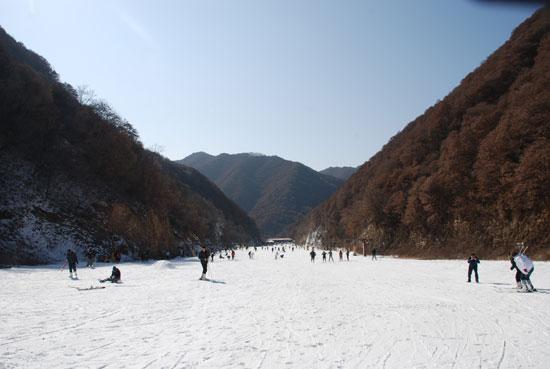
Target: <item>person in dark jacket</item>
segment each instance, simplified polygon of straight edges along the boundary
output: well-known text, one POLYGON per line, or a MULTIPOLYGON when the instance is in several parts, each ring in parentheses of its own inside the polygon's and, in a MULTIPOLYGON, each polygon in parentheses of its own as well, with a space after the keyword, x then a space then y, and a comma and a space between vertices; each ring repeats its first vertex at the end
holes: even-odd
POLYGON ((69 267, 70 274, 70 278, 77 278, 78 278, 77 273, 77 267, 78 261, 76 253, 72 250, 68 248, 66 255, 67 262, 69 267), (74 272, 74 277, 73 276, 73 270, 74 272))
POLYGON ((313 246, 312 249, 310 253, 311 261, 312 262, 314 262, 316 254, 316 251, 315 253, 313 246))
POLYGON ((110 277, 99 281, 101 283, 107 282, 116 283, 120 282, 121 278, 121 273, 119 269, 115 266, 113 266, 111 275, 110 277))
POLYGON ((348 248, 346 251, 346 255, 347 261, 349 261, 349 257, 350 251, 348 248))
POLYGON ((327 255, 326 251, 323 251, 322 254, 322 261, 325 262, 326 262, 326 253, 327 255))
POLYGON ((371 251, 371 256, 372 254, 371 260, 377 260, 377 250, 375 246, 371 251))
POLYGON ((521 277, 522 273, 521 272, 517 266, 515 261, 514 259, 518 254, 518 252, 513 252, 510 258, 511 266, 510 270, 514 270, 515 268, 516 272, 515 277, 517 289, 521 290, 522 288, 521 277))
POLYGON ((478 265, 480 262, 478 258, 475 254, 471 254, 467 261, 469 265, 468 270, 468 283, 472 282, 471 281, 471 275, 473 271, 475 275, 475 279, 476 283, 479 283, 478 269, 478 265))
POLYGON ((85 255, 87 259, 87 264, 86 266, 90 268, 94 268, 95 258, 96 260, 96 254, 95 250, 91 247, 87 247, 85 255))
POLYGON ((198 257, 201 263, 202 267, 202 274, 200 278, 200 280, 206 280, 207 267, 209 256, 210 258, 210 253, 207 249, 205 245, 203 245, 205 244, 201 245, 201 250, 198 255, 198 257))

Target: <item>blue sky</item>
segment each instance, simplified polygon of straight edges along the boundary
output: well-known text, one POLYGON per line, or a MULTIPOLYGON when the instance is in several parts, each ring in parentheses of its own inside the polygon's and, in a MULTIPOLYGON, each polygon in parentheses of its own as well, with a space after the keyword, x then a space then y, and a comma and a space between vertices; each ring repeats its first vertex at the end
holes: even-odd
POLYGON ((46 58, 65 81, 75 86, 88 85, 136 127, 145 146, 161 145, 164 155, 172 159, 180 159, 196 151, 218 153, 259 152, 301 162, 319 170, 329 166, 360 165, 378 151, 394 134, 444 96, 505 41, 516 26, 534 12, 535 6, 488 5, 468 0, 371 1, 281 0, 176 0, 172 1, 104 0, 0 0, 0 25, 15 38, 46 58))

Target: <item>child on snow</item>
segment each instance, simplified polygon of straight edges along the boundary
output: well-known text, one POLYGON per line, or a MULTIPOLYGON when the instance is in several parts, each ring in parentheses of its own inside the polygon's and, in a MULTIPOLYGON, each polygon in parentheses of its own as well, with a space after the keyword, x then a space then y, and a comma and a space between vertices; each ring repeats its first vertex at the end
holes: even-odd
POLYGON ((470 257, 469 257, 467 261, 469 265, 468 270, 468 283, 472 282, 471 281, 471 275, 473 271, 475 274, 475 279, 476 283, 479 283, 479 278, 477 269, 480 262, 476 255, 473 252, 470 257))

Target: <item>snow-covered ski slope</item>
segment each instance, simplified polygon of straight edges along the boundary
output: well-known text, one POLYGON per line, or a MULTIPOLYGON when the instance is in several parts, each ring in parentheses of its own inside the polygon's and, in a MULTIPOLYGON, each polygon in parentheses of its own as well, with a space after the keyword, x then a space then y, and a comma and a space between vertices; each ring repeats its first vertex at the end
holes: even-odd
POLYGON ((467 262, 463 261, 423 261, 386 258, 373 263, 370 258, 352 257, 350 262, 339 262, 335 252, 335 263, 310 262, 306 251, 287 252, 284 259, 275 260, 270 251, 257 251, 255 260, 249 260, 246 251, 238 251, 235 261, 215 259, 209 276, 215 281, 199 281, 201 265, 193 259, 150 263, 128 263, 120 265, 124 283, 97 290, 81 291, 70 287, 87 287, 110 274, 111 265, 103 265, 93 270, 79 269, 79 281, 68 280, 68 271, 60 271, 59 266, 14 268, 0 271, 0 368, 292 368, 307 369, 336 368, 502 368, 550 368, 550 263, 536 262, 532 279, 539 292, 527 294, 513 291, 514 275, 506 261, 480 261, 480 285, 466 283, 467 262))

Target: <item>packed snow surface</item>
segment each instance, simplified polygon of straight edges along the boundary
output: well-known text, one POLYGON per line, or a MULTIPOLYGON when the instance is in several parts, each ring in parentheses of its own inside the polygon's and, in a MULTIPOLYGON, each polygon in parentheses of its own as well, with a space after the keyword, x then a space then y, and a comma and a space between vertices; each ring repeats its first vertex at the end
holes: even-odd
POLYGON ((120 263, 123 284, 107 284, 105 289, 81 291, 75 288, 99 284, 96 279, 109 277, 112 265, 102 264, 95 269, 79 269, 79 280, 70 280, 66 269, 61 271, 59 266, 14 268, 0 271, 2 286, 0 302, 0 368, 293 368, 449 368, 550 368, 550 263, 536 262, 532 280, 539 293, 517 293, 514 289, 514 276, 507 261, 480 261, 480 284, 466 283, 467 262, 463 261, 426 261, 385 258, 375 261, 358 256, 342 262, 324 263, 319 258, 313 265, 305 251, 287 252, 284 258, 276 260, 271 252, 259 250, 251 261, 244 250, 238 251, 234 262, 216 258, 209 271, 210 282, 197 280, 202 271, 197 259, 183 259, 159 263, 120 263))

